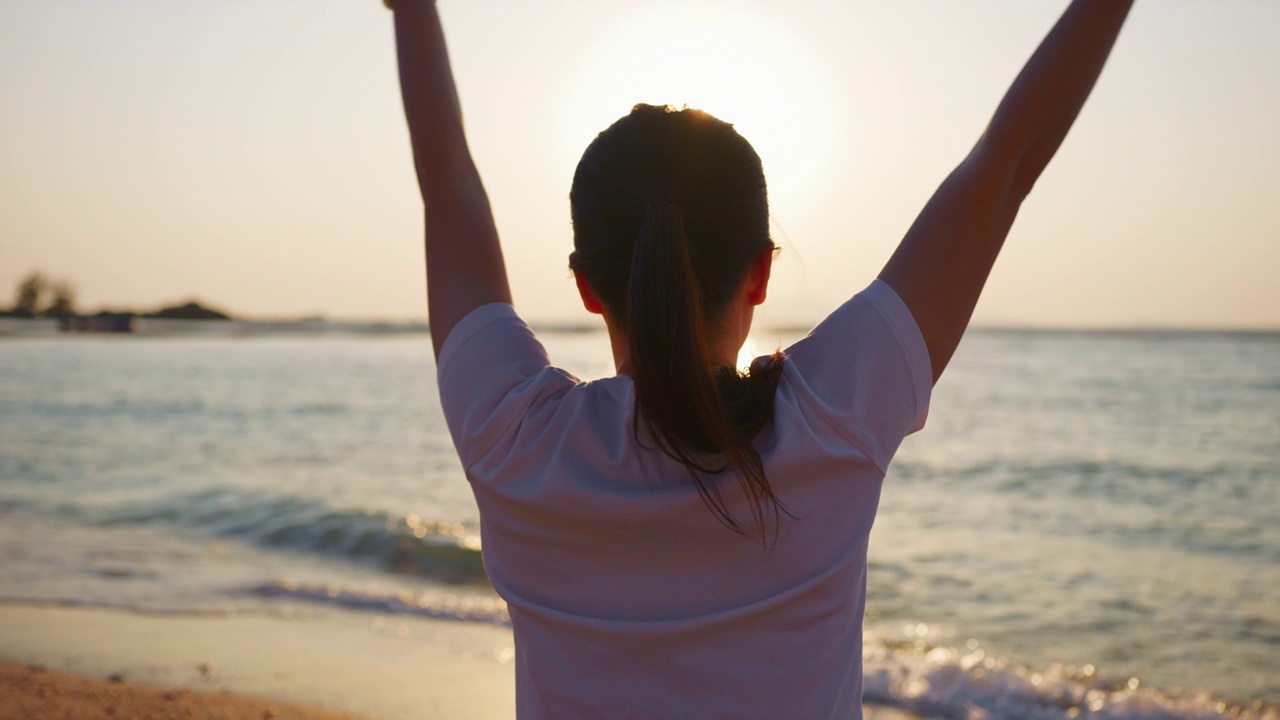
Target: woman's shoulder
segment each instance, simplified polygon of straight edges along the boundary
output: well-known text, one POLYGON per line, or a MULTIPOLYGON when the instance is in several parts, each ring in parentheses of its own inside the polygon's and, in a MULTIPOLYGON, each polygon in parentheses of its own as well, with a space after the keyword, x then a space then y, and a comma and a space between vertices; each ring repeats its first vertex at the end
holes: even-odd
POLYGON ((932 389, 932 376, 928 353, 922 335, 905 304, 888 285, 878 280, 840 306, 809 333, 786 350, 788 367, 781 380, 786 383, 788 400, 808 416, 824 422, 869 451, 874 461, 884 467, 903 436, 923 426, 932 389))

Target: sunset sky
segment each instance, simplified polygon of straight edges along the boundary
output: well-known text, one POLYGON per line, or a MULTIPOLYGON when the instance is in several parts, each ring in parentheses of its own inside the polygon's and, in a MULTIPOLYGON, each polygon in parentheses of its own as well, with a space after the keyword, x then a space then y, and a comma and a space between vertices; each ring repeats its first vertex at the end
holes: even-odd
MULTIPOLYGON (((0 306, 9 305, 18 278, 34 268, 77 286, 81 308, 146 307, 192 298, 249 317, 425 318, 420 209, 397 87, 390 14, 378 0, 3 0, 0 17, 0 306)), ((593 136, 637 102, 698 106, 736 124, 765 160, 781 256, 761 322, 797 324, 816 320, 873 278, 928 196, 978 137, 1002 93, 1066 2, 1029 0, 694 3, 441 1, 470 140, 503 235, 517 308, 533 321, 586 321, 565 264, 571 246, 567 194, 576 159, 593 136)), ((1139 0, 1092 99, 1025 206, 976 314, 986 325, 1280 328, 1280 0, 1139 0)))

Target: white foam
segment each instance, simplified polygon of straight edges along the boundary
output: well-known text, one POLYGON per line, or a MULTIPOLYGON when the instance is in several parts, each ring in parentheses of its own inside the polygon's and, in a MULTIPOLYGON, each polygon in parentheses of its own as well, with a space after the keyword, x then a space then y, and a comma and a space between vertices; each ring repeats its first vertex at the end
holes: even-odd
POLYGON ((1039 671, 1008 663, 1002 659, 990 657, 971 640, 967 649, 913 645, 901 647, 867 646, 864 650, 865 702, 894 706, 925 716, 959 720, 1059 720, 1085 718, 1112 720, 1206 720, 1212 718, 1232 718, 1238 720, 1280 720, 1280 708, 1259 703, 1244 708, 1206 695, 1174 696, 1146 687, 1136 677, 1117 682, 1099 677, 1092 665, 1078 668, 1056 664, 1039 671))

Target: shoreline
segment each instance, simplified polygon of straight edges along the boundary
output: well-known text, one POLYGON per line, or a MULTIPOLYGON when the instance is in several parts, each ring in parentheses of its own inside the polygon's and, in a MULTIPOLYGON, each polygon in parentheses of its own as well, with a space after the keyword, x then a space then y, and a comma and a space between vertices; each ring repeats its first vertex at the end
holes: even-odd
POLYGON ((117 678, 116 688, 146 687, 216 692, 386 720, 434 717, 485 720, 514 717, 514 680, 510 630, 464 623, 304 609, 272 615, 149 615, 126 610, 38 605, 4 604, 0 606, 0 658, 23 666, 32 665, 85 678, 117 678))
MULTIPOLYGON (((295 608, 283 613, 228 615, 160 615, 121 609, 0 602, 0 686, 5 688, 0 717, 50 716, 84 718, 113 714, 126 717, 310 718, 316 720, 430 720, 437 717, 464 720, 513 720, 515 713, 513 645, 510 629, 426 618, 396 617, 339 610, 295 608)), ((918 720, 917 716, 889 707, 864 705, 864 720, 918 720)))

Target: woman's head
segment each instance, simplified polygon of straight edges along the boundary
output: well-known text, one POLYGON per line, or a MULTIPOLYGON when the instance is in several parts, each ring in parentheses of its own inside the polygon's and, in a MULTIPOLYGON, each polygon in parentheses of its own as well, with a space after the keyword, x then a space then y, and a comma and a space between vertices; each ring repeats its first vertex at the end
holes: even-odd
POLYGON ((752 263, 762 252, 771 250, 766 184, 759 156, 733 126, 700 110, 638 105, 629 114, 616 122, 590 143, 577 168, 570 195, 575 249, 571 262, 575 272, 585 277, 611 317, 622 326, 629 326, 627 292, 642 226, 647 222, 680 223, 705 313, 714 320, 740 287, 752 263))
MULTIPOLYGON (((658 448, 689 468, 705 501, 732 529, 743 529, 715 484, 702 477, 730 469, 736 472, 761 532, 780 507, 751 440, 772 418, 773 397, 783 364, 780 356, 743 374, 714 361, 712 343, 756 262, 771 252, 766 185, 759 156, 731 125, 697 110, 639 105, 599 135, 585 151, 573 179, 571 203, 575 248, 570 267, 598 301, 614 335, 624 334, 627 370, 636 385, 637 432, 643 423, 658 448)), ((763 300, 763 285, 756 300, 763 300)))

